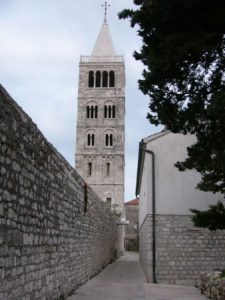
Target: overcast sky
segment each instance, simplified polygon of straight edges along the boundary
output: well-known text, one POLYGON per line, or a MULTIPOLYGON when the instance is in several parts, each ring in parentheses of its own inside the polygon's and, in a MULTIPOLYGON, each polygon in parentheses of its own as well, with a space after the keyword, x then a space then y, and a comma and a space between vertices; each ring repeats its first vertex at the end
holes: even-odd
MULTIPOLYGON (((69 162, 73 167, 75 160, 75 147, 76 119, 79 66, 80 55, 90 55, 104 19, 104 9, 100 6, 105 2, 97 0, 0 0, 0 82, 14 99, 33 120, 46 137, 69 162)), ((148 99, 138 89, 137 81, 141 76, 143 66, 132 57, 133 50, 140 50, 141 42, 135 30, 130 27, 128 20, 119 20, 117 16, 118 12, 125 8, 133 8, 133 0, 113 0, 108 1, 111 6, 108 12, 108 23, 117 55, 124 55, 126 71, 126 144, 125 201, 135 198, 135 190, 138 148, 138 144, 141 139, 159 130, 147 122, 146 116, 148 109, 148 99)))

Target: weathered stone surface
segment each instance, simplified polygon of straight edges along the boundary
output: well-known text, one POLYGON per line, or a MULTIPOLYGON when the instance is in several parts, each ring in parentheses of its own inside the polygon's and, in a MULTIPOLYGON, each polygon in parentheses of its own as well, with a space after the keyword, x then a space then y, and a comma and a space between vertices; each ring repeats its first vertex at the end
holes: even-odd
POLYGON ((125 147, 125 70, 124 62, 120 60, 118 61, 116 56, 108 57, 91 57, 84 60, 81 58, 79 73, 78 106, 77 109, 76 157, 75 167, 78 172, 100 197, 104 201, 110 198, 109 205, 111 201, 111 207, 121 213, 123 212, 124 198, 124 171, 125 161, 124 157, 125 147), (89 71, 98 72, 115 72, 115 87, 104 87, 92 88, 88 87, 89 75, 89 71), (104 108, 110 104, 115 106, 115 117, 111 118, 105 117, 104 108), (98 111, 97 118, 87 118, 87 106, 97 106, 98 111), (107 131, 113 134, 113 144, 110 148, 105 145, 105 135, 107 131), (87 145, 87 134, 91 132, 94 136, 95 141, 92 147, 87 145), (110 172, 106 176, 106 166, 108 162, 110 165, 110 172), (88 164, 92 163, 92 168, 91 177, 88 171, 88 164))
POLYGON ((85 197, 84 181, 78 174, 65 160, 44 137, 33 122, 11 98, 0 85, 0 237, 0 300, 33 299, 31 300, 58 299, 63 295, 67 295, 98 272, 112 260, 115 255, 115 250, 117 235, 117 227, 113 216, 105 203, 100 200, 90 187, 87 187, 87 197, 85 197), (87 200, 85 213, 85 199, 87 200))

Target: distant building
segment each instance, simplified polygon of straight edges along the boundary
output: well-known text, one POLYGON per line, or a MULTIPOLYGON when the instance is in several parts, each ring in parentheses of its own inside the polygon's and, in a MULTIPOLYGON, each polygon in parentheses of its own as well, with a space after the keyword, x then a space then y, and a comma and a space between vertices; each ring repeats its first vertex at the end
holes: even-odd
POLYGON ((203 192, 195 188, 201 178, 200 174, 193 170, 189 170, 184 172, 179 172, 174 165, 177 161, 183 161, 187 156, 186 148, 194 143, 196 139, 194 135, 190 135, 174 134, 169 131, 163 131, 143 139, 140 144, 136 188, 136 193, 139 197, 139 244, 140 260, 147 278, 149 282, 156 282, 176 284, 195 285, 199 280, 201 271, 211 271, 217 269, 225 268, 225 236, 224 231, 211 232, 206 229, 195 228, 191 219, 190 207, 202 210, 207 209, 209 204, 215 203, 219 199, 223 199, 222 195, 203 192))
POLYGON ((129 222, 129 224, 125 226, 125 243, 124 243, 126 252, 127 251, 138 251, 138 243, 139 245, 138 236, 138 223, 139 205, 139 201, 137 198, 130 201, 126 202, 124 206, 125 208, 126 220, 130 221, 129 222))
POLYGON ((116 55, 106 19, 105 18, 91 56, 81 56, 80 62, 79 75, 78 103, 77 116, 76 153, 75 167, 78 172, 100 197, 103 201, 107 202, 110 208, 117 212, 122 212, 124 200, 124 150, 125 132, 124 127, 125 105, 125 69, 123 57, 116 55))

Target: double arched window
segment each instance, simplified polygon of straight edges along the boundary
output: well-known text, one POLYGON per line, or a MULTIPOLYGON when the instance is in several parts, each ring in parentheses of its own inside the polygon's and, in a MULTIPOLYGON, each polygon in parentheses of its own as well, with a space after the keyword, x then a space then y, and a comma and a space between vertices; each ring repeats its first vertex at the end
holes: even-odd
POLYGON ((114 143, 113 138, 113 133, 105 133, 105 146, 108 147, 112 147, 113 145, 113 141, 114 143))
POLYGON ((89 118, 93 119, 94 118, 98 118, 98 106, 93 104, 91 104, 87 106, 86 109, 86 117, 89 118))
POLYGON ((101 71, 97 70, 99 71, 89 71, 88 82, 88 87, 94 88, 94 87, 98 88, 103 87, 115 87, 115 72, 111 70, 112 71, 101 71))
POLYGON ((95 142, 95 135, 93 134, 88 134, 87 137, 87 145, 90 146, 94 146, 95 142))
POLYGON ((96 142, 95 139, 95 132, 92 130, 91 130, 87 132, 86 137, 86 143, 88 147, 94 147, 96 142))

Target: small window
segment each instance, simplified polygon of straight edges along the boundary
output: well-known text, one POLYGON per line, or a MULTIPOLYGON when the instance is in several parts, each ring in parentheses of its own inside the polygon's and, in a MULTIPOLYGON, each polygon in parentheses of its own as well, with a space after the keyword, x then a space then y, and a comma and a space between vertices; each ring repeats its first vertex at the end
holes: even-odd
POLYGON ((93 118, 91 119, 96 118, 98 117, 98 107, 97 105, 93 106, 95 105, 90 105, 86 107, 86 117, 89 118, 93 118))
POLYGON ((113 134, 110 134, 110 146, 113 146, 113 134))
POLYGON ((108 118, 111 118, 112 112, 112 107, 110 106, 108 106, 108 118))
POLYGON ((106 164, 106 175, 107 177, 110 176, 110 172, 111 172, 110 168, 110 164, 108 161, 106 164))
POLYGON ((93 120, 94 116, 94 108, 95 107, 91 106, 91 117, 93 120))
POLYGON ((90 118, 90 107, 88 105, 86 108, 86 117, 89 118, 90 118))
POLYGON ((91 144, 93 147, 95 143, 95 136, 96 135, 92 134, 92 138, 91 141, 92 139, 91 144))
POLYGON ((110 87, 114 87, 115 85, 115 75, 114 71, 110 71, 109 74, 109 85, 110 87))
POLYGON ((107 112, 108 110, 106 104, 104 107, 104 118, 107 118, 107 112))
POLYGON ((111 134, 106 134, 105 137, 105 146, 109 147, 107 146, 113 146, 113 134, 109 133, 111 134))
POLYGON ((107 71, 103 71, 103 82, 102 86, 104 87, 108 87, 108 72, 107 71))
POLYGON ((109 209, 111 209, 111 204, 112 200, 109 196, 107 199, 106 197, 106 202, 109 209))
POLYGON ((106 134, 105 137, 105 145, 108 146, 109 144, 109 137, 108 136, 110 135, 106 134))
POLYGON ((90 176, 92 175, 92 163, 90 162, 88 162, 88 166, 87 175, 90 176))
POLYGON ((115 118, 116 114, 116 110, 115 105, 109 104, 107 105, 105 105, 104 108, 104 118, 110 118, 108 119, 115 118))
POLYGON ((95 135, 93 134, 89 134, 91 133, 87 134, 87 146, 94 146, 95 144, 95 135))
POLYGON ((90 87, 94 87, 94 72, 93 71, 89 71, 89 77, 88 86, 90 87))
POLYGON ((112 108, 112 118, 115 118, 115 105, 113 105, 112 108))
POLYGON ((101 73, 102 72, 98 71, 96 73, 96 87, 100 87, 101 85, 101 73))
POLYGON ((90 146, 91 144, 91 135, 89 133, 87 136, 87 145, 90 146))

